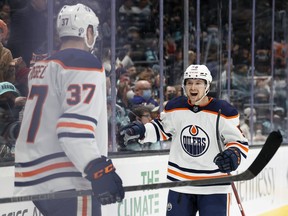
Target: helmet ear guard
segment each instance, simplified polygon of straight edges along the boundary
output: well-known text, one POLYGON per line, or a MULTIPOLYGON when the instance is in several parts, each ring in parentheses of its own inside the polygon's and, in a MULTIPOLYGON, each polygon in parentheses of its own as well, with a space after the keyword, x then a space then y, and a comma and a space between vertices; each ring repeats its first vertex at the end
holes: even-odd
POLYGON ((95 13, 94 13, 92 9, 82 4, 77 4, 75 5, 67 5, 63 6, 58 15, 57 20, 57 30, 60 38, 63 37, 68 36, 84 38, 86 44, 90 49, 94 47, 95 42, 98 35, 98 30, 99 20, 95 13), (94 36, 94 41, 92 44, 88 44, 87 39, 87 28, 90 26, 94 27, 93 28, 94 36))

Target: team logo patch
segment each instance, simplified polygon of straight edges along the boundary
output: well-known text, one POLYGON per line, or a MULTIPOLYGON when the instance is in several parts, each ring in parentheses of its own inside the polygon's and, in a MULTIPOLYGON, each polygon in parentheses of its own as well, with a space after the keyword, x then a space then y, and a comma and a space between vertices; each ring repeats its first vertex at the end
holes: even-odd
POLYGON ((210 142, 209 136, 207 134, 202 128, 196 125, 189 125, 184 128, 181 133, 180 138, 181 145, 185 152, 191 156, 194 157, 198 157, 204 154, 207 150, 209 146, 210 142))
POLYGON ((168 202, 170 203, 167 203, 167 211, 171 211, 172 209, 172 203, 168 202))

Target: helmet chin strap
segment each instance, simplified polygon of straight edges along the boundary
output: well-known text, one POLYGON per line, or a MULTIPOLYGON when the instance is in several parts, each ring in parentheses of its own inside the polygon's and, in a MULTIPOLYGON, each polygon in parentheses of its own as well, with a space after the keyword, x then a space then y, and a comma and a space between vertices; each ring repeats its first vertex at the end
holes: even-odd
POLYGON ((207 84, 207 86, 205 90, 205 94, 203 94, 203 96, 197 101, 195 103, 196 106, 199 106, 200 103, 208 93, 209 91, 210 84, 207 84))

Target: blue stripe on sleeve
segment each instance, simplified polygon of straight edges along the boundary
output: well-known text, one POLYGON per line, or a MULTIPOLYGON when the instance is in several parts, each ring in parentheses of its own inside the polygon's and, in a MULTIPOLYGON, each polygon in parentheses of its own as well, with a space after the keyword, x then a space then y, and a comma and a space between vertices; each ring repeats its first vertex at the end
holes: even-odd
POLYGON ((81 115, 72 113, 65 113, 61 115, 60 118, 73 118, 81 120, 84 120, 92 122, 97 126, 97 120, 88 116, 81 115))
POLYGON ((28 167, 36 165, 46 161, 51 160, 57 158, 66 157, 66 154, 63 152, 60 152, 56 153, 44 156, 33 161, 28 162, 24 163, 17 163, 16 161, 15 166, 16 167, 28 167))
POLYGON ((14 185, 17 187, 21 187, 30 186, 36 185, 44 182, 58 178, 69 177, 82 177, 81 173, 79 172, 65 172, 63 173, 54 174, 41 178, 40 178, 36 180, 23 182, 19 182, 15 181, 14 185))
POLYGON ((94 134, 88 133, 77 133, 63 132, 64 133, 59 133, 58 135, 58 139, 66 137, 67 138, 95 138, 94 134))

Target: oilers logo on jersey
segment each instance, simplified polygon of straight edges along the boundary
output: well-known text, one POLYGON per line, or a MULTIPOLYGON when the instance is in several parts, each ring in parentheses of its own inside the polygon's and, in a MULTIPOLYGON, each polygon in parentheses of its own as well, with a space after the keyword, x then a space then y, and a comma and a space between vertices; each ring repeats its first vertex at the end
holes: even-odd
POLYGON ((208 134, 200 127, 196 125, 187 125, 181 132, 180 139, 183 150, 188 154, 193 157, 198 157, 204 154, 207 150, 210 144, 210 140, 208 134))

